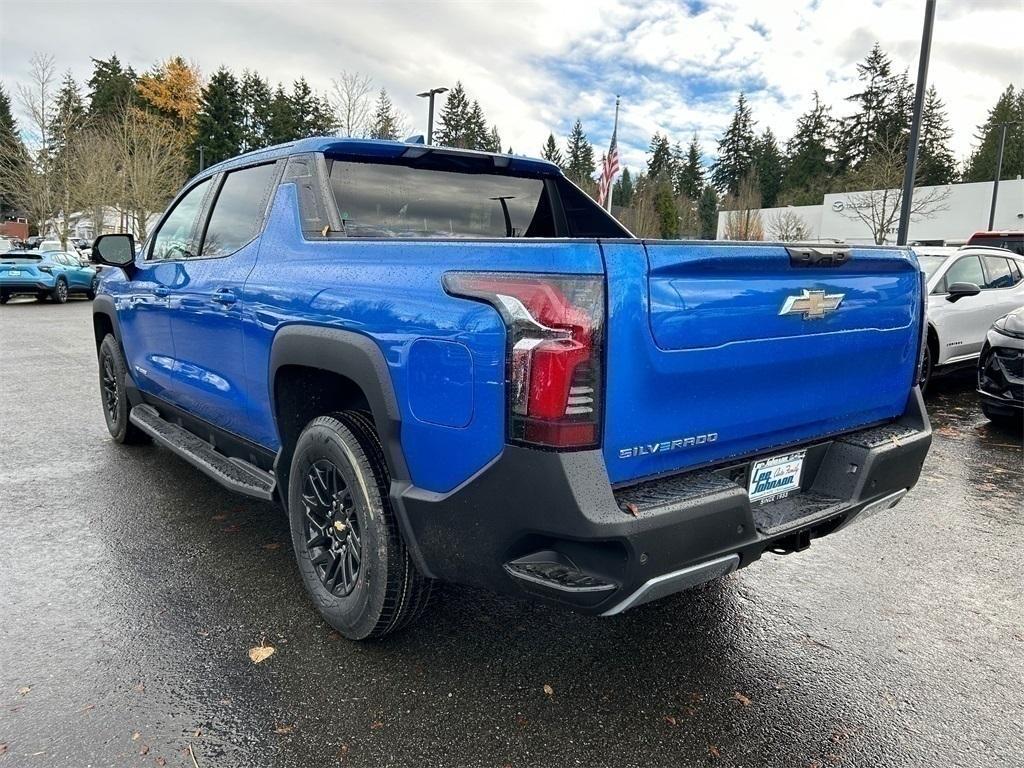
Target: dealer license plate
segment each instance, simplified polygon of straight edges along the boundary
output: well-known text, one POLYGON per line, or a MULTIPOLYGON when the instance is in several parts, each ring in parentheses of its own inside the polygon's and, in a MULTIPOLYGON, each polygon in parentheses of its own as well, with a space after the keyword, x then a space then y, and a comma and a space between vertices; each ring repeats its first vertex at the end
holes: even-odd
POLYGON ((756 461, 752 464, 748 492, 750 501, 762 504, 782 499, 799 490, 805 451, 800 451, 756 461))
POLYGON ((22 274, 20 270, 10 270, 6 273, 10 276, 19 276, 22 274))

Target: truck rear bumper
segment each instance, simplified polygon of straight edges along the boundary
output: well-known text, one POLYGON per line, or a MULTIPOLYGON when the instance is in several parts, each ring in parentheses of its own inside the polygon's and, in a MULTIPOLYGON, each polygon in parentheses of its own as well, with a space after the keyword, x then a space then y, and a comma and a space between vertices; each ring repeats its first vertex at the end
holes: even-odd
MULTIPOLYGON (((932 438, 920 391, 914 389, 904 414, 896 421, 800 446, 807 451, 800 493, 764 506, 749 503, 745 475, 753 457, 615 489, 611 488, 601 452, 552 453, 508 446, 497 460, 453 492, 441 495, 406 486, 392 488, 392 498, 413 556, 425 574, 452 582, 489 587, 507 593, 528 595, 590 613, 611 615, 707 581, 754 562, 766 551, 789 552, 806 548, 813 539, 835 532, 855 520, 892 507, 916 484, 932 438)), ((783 453, 799 446, 780 446, 761 456, 783 453)))

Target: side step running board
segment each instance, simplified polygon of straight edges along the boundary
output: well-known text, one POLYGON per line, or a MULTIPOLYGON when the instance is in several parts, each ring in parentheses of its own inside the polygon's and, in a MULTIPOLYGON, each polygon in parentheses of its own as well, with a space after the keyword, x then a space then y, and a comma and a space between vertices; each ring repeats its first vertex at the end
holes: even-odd
POLYGON ((273 475, 244 460, 228 457, 216 450, 213 445, 179 426, 164 420, 152 406, 143 404, 131 408, 130 421, 160 445, 167 448, 228 489, 238 493, 266 501, 272 501, 275 485, 273 475))

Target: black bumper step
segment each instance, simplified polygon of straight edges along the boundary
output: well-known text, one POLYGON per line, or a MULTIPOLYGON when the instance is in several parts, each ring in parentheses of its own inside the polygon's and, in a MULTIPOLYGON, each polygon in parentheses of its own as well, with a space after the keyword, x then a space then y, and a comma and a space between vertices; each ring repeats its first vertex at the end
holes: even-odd
POLYGON ((275 483, 273 475, 243 460, 226 456, 215 449, 211 444, 179 426, 164 420, 153 406, 142 404, 131 408, 130 421, 148 435, 158 444, 170 450, 228 489, 260 500, 271 501, 274 493, 275 483))

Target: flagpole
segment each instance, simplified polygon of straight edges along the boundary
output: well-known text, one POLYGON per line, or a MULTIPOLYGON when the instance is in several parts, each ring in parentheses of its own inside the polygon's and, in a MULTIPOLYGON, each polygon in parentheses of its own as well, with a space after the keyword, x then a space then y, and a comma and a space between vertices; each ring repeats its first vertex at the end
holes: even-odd
MULTIPOLYGON (((615 114, 613 126, 613 143, 617 142, 617 127, 620 104, 620 96, 616 94, 615 110, 615 114)), ((611 213, 612 199, 612 189, 613 179, 609 178, 609 184, 605 204, 607 212, 611 213)))

